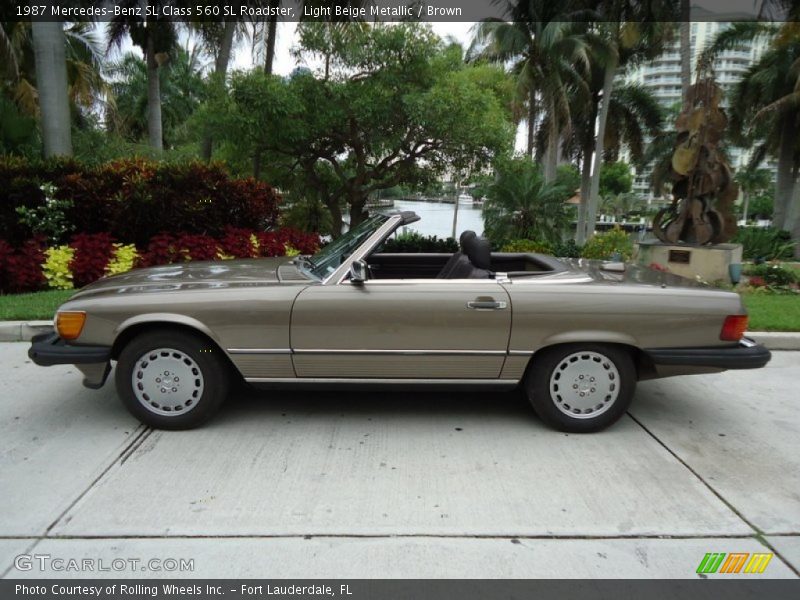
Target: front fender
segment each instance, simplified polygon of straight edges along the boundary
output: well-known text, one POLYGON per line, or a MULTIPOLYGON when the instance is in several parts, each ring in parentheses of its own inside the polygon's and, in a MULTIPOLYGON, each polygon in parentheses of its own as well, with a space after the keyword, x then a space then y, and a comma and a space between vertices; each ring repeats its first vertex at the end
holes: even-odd
POLYGON ((172 313, 146 313, 133 316, 121 322, 114 331, 115 338, 119 336, 132 327, 139 325, 153 323, 175 324, 195 329, 203 333, 219 345, 220 341, 211 329, 202 322, 192 317, 180 314, 172 313))

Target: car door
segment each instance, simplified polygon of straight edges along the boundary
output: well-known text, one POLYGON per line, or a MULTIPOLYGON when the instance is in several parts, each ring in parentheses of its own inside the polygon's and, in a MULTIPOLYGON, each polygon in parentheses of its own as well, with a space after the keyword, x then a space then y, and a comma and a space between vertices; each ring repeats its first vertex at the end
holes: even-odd
POLYGON ((425 279, 421 280, 396 280, 382 279, 356 284, 345 281, 338 284, 310 286, 297 297, 292 311, 291 328, 292 359, 297 376, 303 378, 434 379, 494 379, 499 377, 507 352, 511 322, 510 297, 499 283, 490 279, 458 280, 425 279))

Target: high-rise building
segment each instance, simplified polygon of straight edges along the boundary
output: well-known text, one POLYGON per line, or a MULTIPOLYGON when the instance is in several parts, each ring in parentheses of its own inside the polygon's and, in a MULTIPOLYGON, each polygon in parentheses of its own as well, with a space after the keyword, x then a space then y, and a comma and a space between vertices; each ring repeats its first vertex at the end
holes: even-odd
MULTIPOLYGON (((681 70, 679 47, 680 41, 678 37, 665 52, 653 61, 645 64, 627 74, 625 78, 628 82, 637 83, 650 90, 663 107, 669 110, 679 111, 682 93, 681 70)), ((736 83, 741 80, 748 67, 760 58, 768 43, 766 39, 762 37, 743 44, 738 48, 722 52, 713 64, 716 81, 722 87, 727 99, 727 94, 736 83)), ((714 15, 715 19, 729 18, 729 21, 694 21, 690 24, 692 57, 692 77, 694 78, 698 55, 719 33, 732 25, 736 18, 743 19, 744 15, 714 15)), ((653 194, 650 188, 651 169, 647 168, 636 173, 632 191, 651 199, 653 194)), ((736 169, 746 164, 750 157, 750 150, 729 146, 729 155, 732 167, 736 169)), ((707 17, 711 14, 693 6, 693 18, 707 17)))

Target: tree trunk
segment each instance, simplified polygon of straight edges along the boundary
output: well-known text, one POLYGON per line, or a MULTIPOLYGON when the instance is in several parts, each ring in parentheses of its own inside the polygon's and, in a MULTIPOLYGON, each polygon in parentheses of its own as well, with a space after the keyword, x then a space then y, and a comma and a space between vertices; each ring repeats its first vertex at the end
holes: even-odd
POLYGON ((259 150, 256 150, 252 160, 253 170, 253 176, 256 180, 260 178, 261 170, 261 154, 259 150))
POLYGON ((604 140, 614 79, 616 72, 616 60, 611 59, 605 69, 602 97, 598 122, 597 134, 594 151, 593 164, 587 214, 587 240, 593 236, 596 223, 597 210, 599 202, 600 171, 603 163, 604 140))
MULTIPOLYGON (((264 70, 266 74, 271 75, 273 72, 273 66, 276 46, 277 26, 277 17, 271 16, 268 21, 268 29, 266 43, 266 54, 264 70)), ((270 2, 270 6, 277 6, 278 2, 270 2)))
POLYGON ((783 117, 780 122, 781 131, 779 145, 776 185, 776 190, 774 202, 773 226, 779 229, 784 228, 786 211, 791 199, 794 186, 793 167, 793 159, 795 139, 793 129, 788 121, 787 117, 783 117))
POLYGON ((71 123, 65 53, 65 39, 62 22, 52 22, 33 20, 32 27, 37 87, 41 117, 41 125, 45 157, 72 156, 71 123))
POLYGON ((332 237, 335 239, 340 237, 342 233, 343 221, 341 208, 338 201, 338 198, 331 198, 325 201, 325 204, 331 214, 332 224, 332 237))
POLYGON ((690 0, 681 0, 680 9, 681 13, 680 34, 680 55, 681 69, 682 99, 685 100, 691 83, 691 17, 690 0))
MULTIPOLYGON (((219 80, 219 85, 224 85, 227 70, 230 59, 237 22, 232 20, 224 22, 223 33, 219 52, 216 58, 215 67, 215 75, 219 80)), ((201 156, 203 160, 210 161, 212 156, 213 144, 212 138, 210 134, 205 134, 201 143, 201 156)))
POLYGON ((155 48, 154 41, 150 33, 147 42, 146 60, 147 68, 148 104, 148 131, 149 145, 159 152, 163 150, 163 136, 161 106, 159 70, 159 66, 155 56, 155 48))
POLYGON ((748 220, 749 202, 749 193, 743 191, 742 195, 743 197, 743 217, 746 226, 748 220))
POLYGON ((527 122, 527 155, 532 159, 534 158, 535 150, 535 129, 536 115, 535 92, 532 88, 529 94, 527 122))
POLYGON ((794 255, 796 259, 800 259, 800 185, 795 185, 789 200, 785 208, 784 223, 783 228, 791 233, 791 239, 795 242, 794 255))
MULTIPOLYGON (((575 237, 576 244, 581 245, 585 244, 587 228, 587 212, 591 183, 591 172, 593 145, 593 138, 588 138, 582 150, 581 180, 580 191, 580 203, 578 207, 578 216, 575 237)), ((592 126, 594 124, 596 111, 593 111, 591 120, 592 126)))
POLYGON ((349 202, 350 206, 349 212, 350 216, 350 229, 355 227, 367 218, 367 212, 364 207, 368 198, 359 191, 350 194, 349 202))
POLYGON ((555 110, 555 103, 551 100, 549 108, 550 113, 549 118, 549 129, 547 139, 547 148, 545 158, 544 178, 546 183, 550 183, 555 181, 557 173, 559 138, 558 125, 555 110))

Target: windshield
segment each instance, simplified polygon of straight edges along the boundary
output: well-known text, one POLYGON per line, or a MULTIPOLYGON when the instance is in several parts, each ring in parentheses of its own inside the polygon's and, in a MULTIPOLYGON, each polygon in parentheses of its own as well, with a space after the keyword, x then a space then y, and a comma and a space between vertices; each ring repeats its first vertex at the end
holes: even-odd
POLYGON ((388 217, 384 215, 375 215, 355 227, 337 239, 331 242, 317 253, 304 261, 305 270, 318 279, 323 280, 336 270, 350 254, 354 251, 382 225, 387 221, 388 217))

